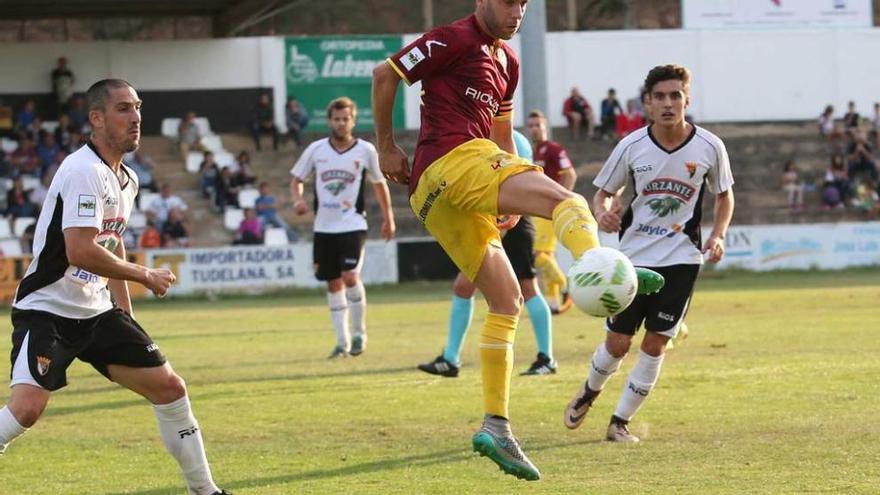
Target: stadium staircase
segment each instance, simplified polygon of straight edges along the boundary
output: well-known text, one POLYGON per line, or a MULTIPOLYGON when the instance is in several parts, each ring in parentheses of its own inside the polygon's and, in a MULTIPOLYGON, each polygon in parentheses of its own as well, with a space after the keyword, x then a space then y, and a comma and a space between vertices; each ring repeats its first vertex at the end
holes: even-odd
MULTIPOLYGON (((818 192, 807 192, 805 200, 807 207, 803 212, 788 211, 779 183, 783 161, 793 158, 798 165, 802 178, 811 184, 820 183, 828 165, 828 152, 819 138, 814 123, 766 124, 706 124, 707 129, 719 135, 727 145, 736 181, 736 224, 830 222, 862 219, 859 214, 848 211, 821 211, 818 192)), ((201 246, 230 244, 235 233, 224 228, 222 215, 213 211, 210 201, 202 198, 197 189, 197 175, 186 172, 172 141, 163 137, 145 137, 142 148, 155 160, 157 182, 168 181, 189 206, 194 245, 201 246)), ((253 169, 260 181, 266 181, 273 185, 276 195, 288 202, 281 211, 282 216, 298 231, 302 239, 310 239, 312 216, 297 217, 289 204, 289 170, 301 151, 289 143, 285 143, 279 152, 268 151, 256 152, 250 138, 244 135, 224 134, 222 138, 224 147, 234 154, 246 149, 251 153, 253 169)), ((571 140, 566 129, 555 129, 554 138, 566 146, 576 164, 579 176, 576 190, 590 198, 595 192, 592 181, 613 148, 613 143, 604 141, 571 140)), ((391 186, 392 201, 398 224, 399 237, 417 237, 428 235, 409 209, 406 190, 399 186, 391 186)), ((367 205, 371 226, 370 238, 378 238, 381 214, 371 190, 367 192, 367 205)), ((417 138, 417 132, 398 133, 399 144, 412 154, 417 138)), ((711 223, 713 201, 706 201, 704 212, 705 224, 711 223)), ((325 135, 317 133, 306 136, 306 143, 325 135)), ((306 196, 311 202, 311 192, 307 187, 306 196)), ((360 135, 372 140, 371 134, 360 135)))

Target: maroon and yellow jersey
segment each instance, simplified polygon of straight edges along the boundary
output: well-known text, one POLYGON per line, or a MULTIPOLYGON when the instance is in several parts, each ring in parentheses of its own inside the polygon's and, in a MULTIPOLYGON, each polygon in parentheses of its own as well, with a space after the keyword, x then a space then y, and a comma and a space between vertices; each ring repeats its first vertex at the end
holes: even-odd
POLYGON ((558 143, 554 141, 545 141, 535 145, 534 158, 534 163, 539 166, 543 167, 545 175, 557 182, 561 183, 563 171, 565 169, 571 168, 572 164, 565 149, 558 143))
POLYGON ((513 50, 502 41, 494 38, 482 31, 477 22, 475 14, 448 25, 436 28, 408 45, 387 60, 390 65, 408 85, 422 81, 421 127, 410 180, 410 194, 414 190, 420 176, 427 167, 457 146, 476 138, 488 139, 493 120, 511 119, 513 107, 513 95, 519 79, 519 62, 513 50))

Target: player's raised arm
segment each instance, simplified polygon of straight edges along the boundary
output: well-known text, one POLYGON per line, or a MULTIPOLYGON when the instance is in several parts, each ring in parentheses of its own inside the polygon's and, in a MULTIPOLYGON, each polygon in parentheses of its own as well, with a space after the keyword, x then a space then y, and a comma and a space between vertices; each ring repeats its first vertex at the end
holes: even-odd
POLYGON ((396 183, 409 184, 409 165, 407 155, 394 141, 392 122, 393 108, 396 95, 401 78, 388 62, 384 62, 376 67, 373 72, 372 95, 372 104, 375 132, 381 170, 384 176, 396 183))

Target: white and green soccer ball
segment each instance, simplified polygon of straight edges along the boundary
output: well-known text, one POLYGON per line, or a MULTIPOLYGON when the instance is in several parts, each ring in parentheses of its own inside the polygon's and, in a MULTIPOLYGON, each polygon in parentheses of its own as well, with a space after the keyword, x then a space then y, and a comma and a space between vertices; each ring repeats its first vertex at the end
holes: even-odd
POLYGON ((598 317, 609 317, 620 313, 632 303, 637 291, 638 281, 635 269, 629 259, 619 251, 605 246, 588 250, 572 265, 568 272, 568 289, 575 305, 587 314, 598 317))

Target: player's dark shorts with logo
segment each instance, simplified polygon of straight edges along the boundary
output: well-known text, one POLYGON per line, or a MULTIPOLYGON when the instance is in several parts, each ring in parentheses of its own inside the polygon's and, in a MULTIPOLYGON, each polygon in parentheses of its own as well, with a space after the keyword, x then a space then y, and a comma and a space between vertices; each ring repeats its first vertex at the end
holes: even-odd
POLYGON ((47 312, 13 309, 11 316, 13 325, 11 362, 14 369, 20 353, 24 352, 31 377, 46 390, 57 390, 67 385, 66 370, 76 357, 88 363, 109 379, 108 365, 114 364, 135 367, 158 367, 167 361, 156 345, 139 324, 121 309, 115 308, 92 318, 80 320, 65 318, 47 312), (27 350, 21 348, 27 337, 27 350))
POLYGON ((342 272, 354 270, 359 266, 363 252, 367 234, 366 230, 341 233, 325 233, 315 232, 313 242, 313 259, 316 279, 323 281, 333 280, 341 277, 342 272))
POLYGON ((518 279, 531 279, 535 278, 534 257, 533 249, 535 237, 535 228, 529 217, 523 216, 515 227, 507 232, 502 239, 502 244, 515 273, 518 279))
POLYGON ((647 295, 637 295, 631 305, 621 313, 607 320, 606 324, 608 329, 615 332, 634 336, 643 323, 647 331, 662 333, 675 331, 685 316, 700 268, 699 264, 680 264, 662 267, 647 267, 661 274, 665 280, 665 285, 658 293, 647 295))

